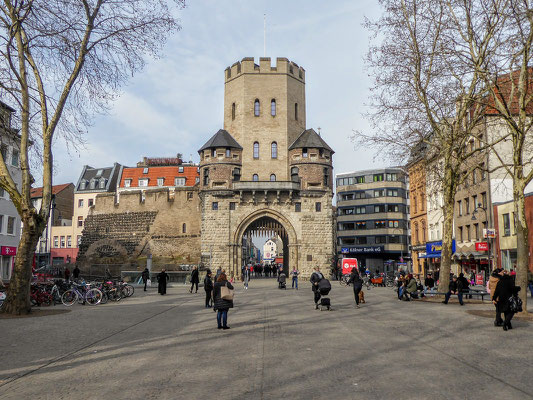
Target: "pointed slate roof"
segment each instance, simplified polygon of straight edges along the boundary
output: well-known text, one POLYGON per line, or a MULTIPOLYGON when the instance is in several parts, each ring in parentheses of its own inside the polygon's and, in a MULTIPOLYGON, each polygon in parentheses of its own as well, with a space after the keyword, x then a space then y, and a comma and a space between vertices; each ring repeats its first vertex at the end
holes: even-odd
POLYGON ((322 148, 334 153, 334 152, 320 136, 312 129, 308 129, 303 131, 300 135, 289 148, 289 150, 300 148, 322 148))
POLYGON ((199 152, 209 148, 218 148, 222 147, 242 149, 238 142, 224 129, 220 129, 217 133, 208 140, 198 151, 199 152))

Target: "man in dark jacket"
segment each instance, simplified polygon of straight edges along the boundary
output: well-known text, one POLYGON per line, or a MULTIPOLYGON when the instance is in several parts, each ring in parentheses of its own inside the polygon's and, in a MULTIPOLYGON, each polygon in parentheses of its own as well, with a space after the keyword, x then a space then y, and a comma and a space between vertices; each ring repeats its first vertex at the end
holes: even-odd
POLYGON ((148 268, 145 268, 142 273, 141 277, 144 284, 144 291, 147 291, 147 283, 150 276, 150 272, 149 272, 148 268))
POLYGON ((211 279, 212 274, 210 270, 208 269, 206 275, 204 279, 204 289, 206 293, 205 307, 210 309, 211 305, 213 287, 213 283, 211 279))
POLYGON ((463 296, 461 290, 462 286, 460 282, 458 282, 458 279, 456 275, 454 275, 449 285, 449 291, 448 291, 445 296, 445 300, 441 303, 447 304, 452 294, 456 294, 458 297, 460 305, 464 305, 463 300, 463 296))
MULTIPOLYGON (((460 290, 462 293, 467 292, 469 291, 469 287, 470 283, 464 276, 464 273, 460 273, 459 276, 458 281, 458 285, 460 285, 460 290)), ((471 294, 468 298, 472 298, 471 294)))
POLYGON ((504 313, 505 318, 503 324, 503 330, 507 331, 508 329, 512 329, 511 320, 513 318, 514 312, 510 310, 509 303, 509 299, 513 296, 517 294, 520 288, 515 287, 514 280, 512 277, 507 274, 507 271, 504 271, 502 276, 497 284, 493 294, 492 299, 493 303, 497 306, 498 310, 504 313))
POLYGON ((434 280, 430 274, 428 274, 425 279, 424 284, 424 294, 427 294, 427 291, 431 291, 435 285, 435 281, 434 280))
POLYGON ((314 293, 314 300, 316 308, 317 310, 319 307, 318 302, 320 299, 321 295, 318 289, 318 282, 324 278, 323 274, 320 271, 319 267, 318 266, 314 268, 314 272, 312 274, 310 278, 310 281, 312 286, 312 290, 314 293))
POLYGON ((348 283, 353 285, 353 290, 356 304, 356 308, 360 308, 359 303, 359 294, 361 291, 363 282, 361 278, 357 269, 357 268, 353 267, 352 270, 348 283))
POLYGON ((196 294, 198 290, 199 278, 199 272, 197 267, 195 266, 192 271, 191 276, 191 281, 190 279, 191 285, 190 293, 192 293, 193 287, 196 286, 196 290, 195 292, 196 294))
POLYGON ((73 271, 73 278, 74 280, 78 280, 80 275, 80 269, 76 266, 73 271))

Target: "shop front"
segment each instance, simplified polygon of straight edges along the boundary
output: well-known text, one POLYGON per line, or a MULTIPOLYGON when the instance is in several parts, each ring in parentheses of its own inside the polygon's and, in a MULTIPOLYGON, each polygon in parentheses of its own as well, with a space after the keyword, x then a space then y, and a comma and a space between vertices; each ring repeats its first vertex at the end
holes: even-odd
MULTIPOLYGON (((426 242, 425 255, 419 255, 419 258, 424 258, 426 261, 426 265, 425 274, 430 273, 435 276, 435 273, 440 270, 442 253, 442 241, 426 242)), ((454 238, 452 244, 452 254, 454 254, 456 250, 456 243, 454 238)))
POLYGON ((0 259, 0 276, 2 280, 6 281, 10 280, 12 273, 14 265, 15 258, 17 251, 17 247, 9 246, 1 246, 0 249, 1 258, 0 259))

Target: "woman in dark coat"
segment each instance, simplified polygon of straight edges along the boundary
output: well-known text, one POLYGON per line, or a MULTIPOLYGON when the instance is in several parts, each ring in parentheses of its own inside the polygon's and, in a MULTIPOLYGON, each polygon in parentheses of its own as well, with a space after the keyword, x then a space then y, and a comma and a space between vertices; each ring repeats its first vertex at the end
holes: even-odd
POLYGON ((199 272, 196 266, 195 265, 191 274, 191 278, 190 283, 191 281, 191 286, 190 293, 192 293, 193 287, 196 286, 196 290, 195 292, 196 294, 198 290, 199 278, 199 272))
POLYGON ((157 275, 158 283, 158 291, 161 295, 165 295, 166 294, 167 282, 169 280, 169 276, 170 275, 166 274, 165 269, 161 269, 163 270, 157 275))
POLYGON ((357 269, 358 268, 353 267, 352 270, 348 283, 353 285, 353 288, 356 305, 356 308, 360 308, 359 303, 359 294, 362 288, 363 281, 362 280, 357 269))
POLYGON ((512 329, 511 320, 513 318, 514 312, 511 311, 509 305, 509 298, 517 294, 520 288, 515 286, 513 278, 506 273, 506 270, 499 280, 493 293, 492 298, 493 303, 497 306, 498 310, 504 313, 503 330, 507 331, 508 329, 512 329))
POLYGON ((226 330, 231 328, 227 324, 227 315, 230 308, 233 308, 233 300, 226 300, 221 298, 221 286, 227 286, 231 291, 235 288, 227 280, 226 274, 224 272, 219 275, 217 280, 214 284, 213 294, 214 304, 214 308, 217 312, 217 317, 218 329, 222 329, 226 330))
POLYGON ((204 279, 204 289, 206 293, 205 307, 208 308, 212 307, 211 306, 212 295, 213 287, 213 283, 211 279, 212 274, 210 270, 207 270, 207 273, 204 279))
POLYGON ((149 272, 148 268, 145 268, 142 273, 141 276, 142 280, 144 284, 144 291, 147 291, 147 283, 149 279, 150 275, 150 270, 149 272))

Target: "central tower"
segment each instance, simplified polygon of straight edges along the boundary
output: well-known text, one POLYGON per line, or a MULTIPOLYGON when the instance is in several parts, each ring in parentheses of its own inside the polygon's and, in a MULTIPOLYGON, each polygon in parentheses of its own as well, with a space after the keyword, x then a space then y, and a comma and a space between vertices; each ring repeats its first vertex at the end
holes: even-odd
POLYGON ((286 58, 276 58, 276 66, 271 66, 271 58, 260 58, 259 65, 255 64, 254 58, 247 57, 229 67, 225 71, 224 120, 224 127, 242 147, 242 181, 290 181, 288 148, 306 128, 305 85, 305 70, 286 58))

